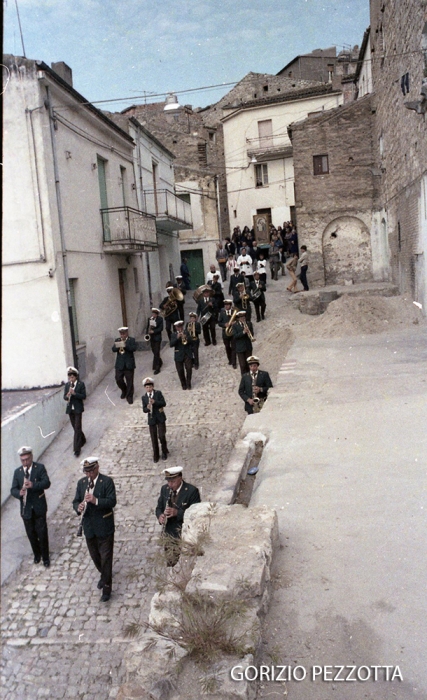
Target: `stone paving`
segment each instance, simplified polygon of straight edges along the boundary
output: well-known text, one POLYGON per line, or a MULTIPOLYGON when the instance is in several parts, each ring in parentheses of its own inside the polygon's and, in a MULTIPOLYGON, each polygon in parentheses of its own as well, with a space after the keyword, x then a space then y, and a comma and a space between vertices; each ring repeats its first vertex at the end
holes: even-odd
MULTIPOLYGON (((96 587, 98 576, 87 551, 85 540, 76 537, 78 521, 71 506, 76 484, 71 481, 60 507, 48 518, 52 548, 52 564, 49 570, 33 565, 29 558, 3 587, 2 633, 3 637, 2 700, 79 698, 86 700, 104 700, 115 697, 120 685, 125 679, 122 658, 128 640, 124 633, 128 624, 145 622, 153 590, 151 558, 158 549, 159 527, 153 513, 162 481, 160 473, 164 463, 153 464, 149 434, 138 391, 132 407, 118 400, 118 393, 111 393, 112 400, 117 402, 117 426, 104 432, 97 451, 101 459, 101 469, 115 479, 117 494, 113 594, 109 603, 101 605, 96 587)), ((167 402, 167 439, 171 454, 168 463, 185 465, 185 478, 200 488, 203 500, 208 500, 218 488, 232 450, 246 416, 241 399, 237 394, 240 372, 228 366, 220 334, 218 334, 218 346, 200 347, 200 369, 193 373, 193 390, 185 392, 181 389, 172 358, 172 350, 166 347, 162 352, 166 367, 157 378, 156 386, 163 391, 167 402)), ((268 284, 266 321, 254 325, 257 339, 253 349, 274 380, 290 342, 289 324, 304 321, 287 301, 286 278, 268 284)), ((136 374, 136 387, 140 387, 142 377, 149 373, 150 353, 141 353, 144 357, 136 374)), ((23 526, 17 514, 16 527, 23 526)))

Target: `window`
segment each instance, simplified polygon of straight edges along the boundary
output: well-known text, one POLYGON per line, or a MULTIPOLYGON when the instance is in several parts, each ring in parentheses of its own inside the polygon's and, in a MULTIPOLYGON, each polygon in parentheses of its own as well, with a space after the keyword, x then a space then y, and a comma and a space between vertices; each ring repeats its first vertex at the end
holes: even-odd
POLYGON ((329 173, 328 155, 317 155, 313 157, 313 171, 315 176, 329 173))
POLYGON ((126 173, 126 168, 122 166, 120 166, 120 184, 122 192, 122 197, 123 205, 125 208, 126 204, 126 188, 127 184, 126 173))
POLYGON ((111 241, 111 232, 109 219, 107 189, 107 180, 106 171, 107 161, 98 155, 97 158, 97 165, 101 207, 102 213, 103 235, 103 241, 111 241))
POLYGON ((176 193, 176 197, 181 200, 188 203, 189 204, 191 204, 191 198, 189 193, 184 193, 180 192, 182 193, 176 193))
POLYGON ((215 132, 209 132, 209 140, 213 143, 217 142, 216 141, 216 136, 215 132))
POLYGON ((258 127, 259 144, 259 148, 268 148, 273 146, 273 141, 272 120, 262 120, 257 123, 258 127))
POLYGON ((255 167, 255 175, 256 187, 263 187, 268 185, 268 164, 256 164, 255 167))
POLYGON ((75 291, 77 279, 69 279, 70 295, 72 314, 73 327, 74 329, 75 343, 78 344, 79 342, 79 336, 77 320, 76 302, 75 291))

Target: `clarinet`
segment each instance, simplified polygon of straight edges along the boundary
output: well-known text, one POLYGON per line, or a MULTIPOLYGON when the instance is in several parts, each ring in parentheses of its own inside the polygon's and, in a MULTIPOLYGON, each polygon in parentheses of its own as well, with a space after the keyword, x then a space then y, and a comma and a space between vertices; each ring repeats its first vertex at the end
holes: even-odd
MULTIPOLYGON (((83 531, 83 519, 86 512, 87 506, 87 501, 84 501, 84 507, 81 513, 80 521, 77 532, 77 537, 82 537, 83 531)), ((88 483, 87 488, 85 494, 89 494, 90 490, 92 489, 94 485, 92 480, 91 479, 88 483)))
MULTIPOLYGON (((173 492, 172 489, 169 489, 169 494, 166 502, 165 511, 168 507, 172 507, 172 496, 173 492)), ((167 516, 165 516, 162 526, 162 536, 165 532, 167 523, 167 516)))
MULTIPOLYGON (((22 514, 24 513, 26 505, 27 499, 27 495, 28 491, 26 487, 25 490, 24 494, 22 498, 22 514)), ((24 479, 27 480, 29 479, 29 472, 28 468, 25 468, 24 475, 24 479)))

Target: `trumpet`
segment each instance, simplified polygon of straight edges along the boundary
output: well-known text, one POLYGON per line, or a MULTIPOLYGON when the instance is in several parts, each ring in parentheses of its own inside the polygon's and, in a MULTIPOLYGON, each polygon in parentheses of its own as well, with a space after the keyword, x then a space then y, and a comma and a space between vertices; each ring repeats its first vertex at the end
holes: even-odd
POLYGON ((126 350, 125 349, 126 340, 118 340, 120 341, 115 341, 115 345, 118 349, 119 354, 124 354, 126 350))
POLYGON ((70 403, 70 401, 73 395, 74 391, 75 384, 70 383, 70 388, 66 396, 67 396, 67 403, 70 403))
POLYGON ((255 342, 256 340, 256 339, 252 334, 245 320, 243 323, 244 332, 248 337, 251 342, 255 342))
POLYGON ((24 512, 26 504, 28 491, 27 487, 25 485, 25 481, 29 479, 29 472, 28 468, 25 468, 24 475, 24 483, 22 488, 25 489, 22 499, 22 513, 24 512))
POLYGON ((178 334, 178 338, 180 338, 183 345, 187 345, 188 343, 188 339, 186 336, 184 331, 180 331, 178 334))

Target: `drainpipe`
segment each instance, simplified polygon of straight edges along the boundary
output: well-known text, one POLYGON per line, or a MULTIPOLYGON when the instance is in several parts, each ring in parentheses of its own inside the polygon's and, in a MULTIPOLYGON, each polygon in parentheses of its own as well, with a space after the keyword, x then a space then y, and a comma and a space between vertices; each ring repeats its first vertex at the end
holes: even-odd
POLYGON ((46 103, 49 113, 50 132, 52 149, 57 206, 62 258, 64 272, 66 293, 69 321, 72 349, 74 366, 78 369, 78 361, 75 338, 75 334, 72 311, 71 296, 69 280, 67 256, 65 239, 63 215, 58 164, 55 134, 55 121, 52 104, 51 103, 49 86, 46 84, 46 103))
POLYGON ((215 175, 216 192, 217 206, 218 229, 219 231, 219 239, 221 242, 222 238, 221 215, 220 208, 219 184, 219 179, 217 175, 215 175))

